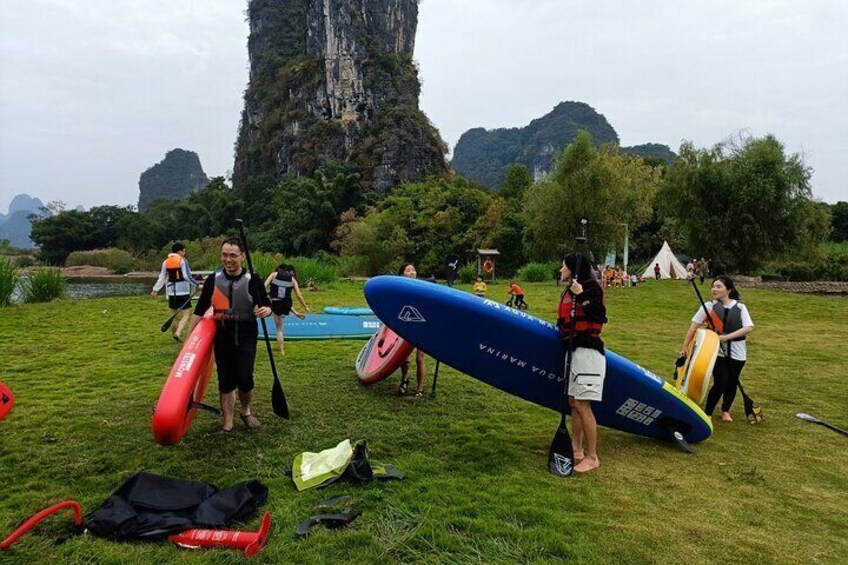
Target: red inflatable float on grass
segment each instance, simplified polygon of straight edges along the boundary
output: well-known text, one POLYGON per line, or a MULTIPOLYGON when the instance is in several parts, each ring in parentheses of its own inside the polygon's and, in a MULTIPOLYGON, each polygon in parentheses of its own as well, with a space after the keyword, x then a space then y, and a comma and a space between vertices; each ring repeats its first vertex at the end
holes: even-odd
POLYGON ((68 500, 49 507, 37 513, 28 519, 4 540, 0 544, 0 550, 5 550, 10 548, 21 537, 42 521, 51 515, 65 508, 70 508, 73 514, 74 521, 77 526, 81 526, 83 521, 81 507, 78 502, 72 500, 68 500))
POLYGON ((191 332, 173 366, 154 409, 152 420, 152 430, 155 441, 162 445, 173 445, 181 441, 191 424, 196 410, 201 404, 210 378, 215 366, 213 345, 216 328, 216 321, 210 317, 204 317, 191 332))
POLYGON ((2 382, 0 382, 0 420, 3 420, 6 415, 10 412, 14 405, 14 397, 10 388, 2 382))
POLYGON ((415 347, 401 338, 386 326, 384 326, 372 336, 357 357, 356 366, 357 373, 361 381, 366 384, 373 384, 386 378, 399 368, 402 363, 409 357, 415 347))

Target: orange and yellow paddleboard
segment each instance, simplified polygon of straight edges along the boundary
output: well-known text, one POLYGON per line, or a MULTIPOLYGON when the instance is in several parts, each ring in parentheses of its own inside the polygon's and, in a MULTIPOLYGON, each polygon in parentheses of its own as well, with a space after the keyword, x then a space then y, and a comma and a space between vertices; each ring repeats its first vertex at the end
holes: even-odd
POLYGON ((675 384, 679 390, 697 404, 702 404, 707 395, 720 343, 718 334, 708 329, 699 329, 689 347, 686 362, 683 367, 676 369, 675 384))

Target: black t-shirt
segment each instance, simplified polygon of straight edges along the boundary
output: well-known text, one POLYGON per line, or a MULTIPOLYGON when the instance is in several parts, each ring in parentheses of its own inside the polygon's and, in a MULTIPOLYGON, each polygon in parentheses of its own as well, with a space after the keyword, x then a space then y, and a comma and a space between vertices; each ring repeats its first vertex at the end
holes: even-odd
MULTIPOLYGON (((251 320, 219 320, 219 331, 216 335, 216 340, 224 338, 230 339, 237 338, 238 342, 250 343, 256 341, 258 336, 258 329, 255 319, 251 320)), ((215 288, 215 272, 204 280, 203 290, 194 309, 194 315, 203 316, 212 305, 212 299, 215 288)), ((270 302, 264 287, 257 278, 252 277, 249 284, 249 290, 255 306, 270 306, 270 302)), ((222 275, 231 280, 237 280, 244 276, 246 272, 244 269, 240 275, 233 277, 222 271, 222 275)))

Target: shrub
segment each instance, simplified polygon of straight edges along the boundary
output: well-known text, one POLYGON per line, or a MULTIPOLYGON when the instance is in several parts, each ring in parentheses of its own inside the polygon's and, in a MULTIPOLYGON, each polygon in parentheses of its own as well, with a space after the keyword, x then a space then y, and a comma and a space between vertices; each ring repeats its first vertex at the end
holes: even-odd
POLYGON ((283 261, 282 254, 274 254, 267 252, 257 251, 255 252, 251 252, 251 258, 254 270, 257 276, 264 282, 268 275, 276 269, 283 261))
POLYGON ((554 273, 561 268, 561 264, 555 261, 543 263, 532 262, 519 269, 517 277, 524 282, 541 282, 554 280, 554 273))
POLYGON ((0 257, 0 307, 7 306, 11 303, 11 297, 20 278, 19 271, 13 262, 4 257, 0 257))
POLYGON ((27 276, 21 279, 21 288, 24 301, 28 303, 43 302, 47 302, 63 297, 65 290, 65 280, 61 274, 61 270, 57 268, 47 267, 43 267, 31 270, 27 276))
POLYGON ((331 262, 323 262, 312 258, 300 257, 294 257, 283 260, 287 263, 293 264, 296 270, 298 282, 303 286, 311 279, 319 283, 328 284, 335 283, 339 278, 340 274, 340 270, 338 265, 331 262))
POLYGON ((477 275, 477 267, 476 263, 468 263, 457 270, 457 277, 461 283, 469 284, 474 282, 477 275))
POLYGON ((778 272, 792 281, 815 281, 819 280, 838 281, 848 281, 848 243, 838 243, 830 242, 822 247, 819 253, 806 260, 791 260, 774 262, 768 265, 768 271, 773 272, 778 272))
POLYGON ((14 262, 17 267, 22 268, 30 267, 35 266, 36 262, 34 257, 30 255, 21 255, 14 258, 14 262))
POLYGON ((100 249, 84 251, 77 251, 70 253, 66 261, 66 266, 80 266, 84 265, 100 267, 104 267, 114 271, 119 274, 124 274, 136 269, 137 263, 135 259, 131 254, 124 250, 115 248, 108 248, 106 249, 100 249))

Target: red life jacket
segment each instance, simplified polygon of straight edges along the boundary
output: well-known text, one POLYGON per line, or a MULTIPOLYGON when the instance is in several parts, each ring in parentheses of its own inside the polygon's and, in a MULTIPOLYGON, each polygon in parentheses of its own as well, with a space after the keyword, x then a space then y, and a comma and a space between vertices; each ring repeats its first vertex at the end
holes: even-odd
MULTIPOLYGON (((602 330, 603 323, 591 320, 585 314, 582 304, 578 300, 576 307, 575 335, 583 335, 598 338, 602 330)), ((573 295, 567 290, 562 294, 558 309, 558 317, 563 321, 560 325, 560 331, 565 338, 570 337, 571 317, 573 295)), ((605 306, 605 296, 602 290, 601 295, 602 302, 605 306)))

